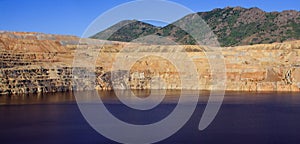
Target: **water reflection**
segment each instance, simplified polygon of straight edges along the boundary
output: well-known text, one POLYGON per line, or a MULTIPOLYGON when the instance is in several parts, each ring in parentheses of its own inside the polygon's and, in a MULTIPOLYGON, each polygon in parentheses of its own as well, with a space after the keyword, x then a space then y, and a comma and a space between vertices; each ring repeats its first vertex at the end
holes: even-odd
MULTIPOLYGON (((300 97, 299 93, 282 92, 226 92, 223 104, 215 119, 208 128, 203 131, 198 130, 199 122, 207 102, 209 95, 209 91, 200 91, 199 99, 197 107, 193 115, 186 125, 175 134, 160 143, 250 143, 300 143, 299 131, 300 127, 299 123, 300 119, 300 97)), ((4 95, 0 96, 0 116, 0 121, 1 125, 0 134, 1 143, 114 143, 100 135, 88 125, 77 106, 73 92, 64 92, 62 93, 57 93, 18 95, 4 95)), ((180 91, 170 90, 166 92, 166 97, 163 101, 164 104, 160 105, 150 111, 136 111, 129 108, 123 104, 119 104, 118 98, 113 91, 98 91, 108 110, 115 116, 121 120, 134 124, 145 124, 154 123, 164 118, 172 112, 180 95, 180 91)), ((141 98, 149 96, 150 91, 134 91, 135 95, 141 98)), ((183 96, 194 96, 194 91, 189 91, 183 96)), ((86 94, 92 91, 82 91, 86 94)))
MULTIPOLYGON (((288 104, 300 104, 300 93, 292 92, 238 92, 226 91, 223 103, 230 104, 262 104, 267 103, 288 104)), ((70 91, 68 92, 45 93, 41 94, 29 94, 7 95, 0 95, 0 105, 13 105, 36 104, 57 104, 72 103, 76 103, 76 100, 74 96, 74 92, 70 91)), ((109 103, 121 103, 115 93, 121 94, 126 99, 135 100, 132 95, 128 95, 128 90, 124 90, 120 91, 98 91, 98 94, 104 102, 109 103)), ((181 94, 181 90, 167 90, 166 95, 162 102, 165 103, 177 103, 179 98, 181 94)), ((156 95, 152 95, 150 90, 133 90, 134 96, 142 99, 151 96, 153 97, 152 100, 155 100, 155 96, 159 97, 160 92, 156 89, 156 95)), ((199 99, 198 103, 206 103, 208 99, 210 92, 208 91, 199 91, 199 99)), ((183 96, 188 97, 195 96, 196 91, 185 91, 183 96)), ((93 91, 82 91, 78 93, 83 93, 83 95, 87 95, 93 91)))
POLYGON ((54 93, 49 93, 31 94, 26 94, 8 95, 1 95, 0 98, 0 105, 15 105, 34 104, 49 104, 68 103, 72 103, 76 102, 75 98, 72 92, 58 92, 54 93))

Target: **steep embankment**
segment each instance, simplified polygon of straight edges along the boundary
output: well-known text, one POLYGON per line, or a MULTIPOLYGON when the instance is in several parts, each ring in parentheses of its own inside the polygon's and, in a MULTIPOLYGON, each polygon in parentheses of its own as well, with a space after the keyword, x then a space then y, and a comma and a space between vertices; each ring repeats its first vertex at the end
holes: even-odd
MULTIPOLYGON (((101 89, 111 89, 113 83, 119 88, 124 88, 125 85, 132 89, 147 89, 151 88, 164 89, 193 89, 196 87, 191 87, 181 86, 179 74, 175 67, 167 60, 160 57, 149 56, 138 60, 131 68, 128 76, 125 70, 116 70, 112 69, 112 65, 120 54, 119 52, 126 46, 130 50, 122 53, 126 61, 132 60, 141 55, 151 55, 151 50, 156 49, 165 52, 169 50, 178 48, 178 46, 166 45, 147 45, 116 42, 108 42, 104 45, 103 41, 84 39, 78 46, 79 38, 71 36, 67 36, 49 35, 37 33, 18 33, 6 32, 0 34, 0 57, 1 61, 0 78, 0 94, 17 93, 42 92, 51 92, 73 90, 81 90, 94 88, 101 89), (79 71, 88 71, 95 74, 95 80, 90 80, 80 77, 74 77, 73 72, 73 68, 79 71), (78 50, 77 59, 83 61, 87 65, 77 67, 73 67, 73 60, 76 48, 78 50), (91 57, 99 53, 99 56, 95 63, 95 69, 89 70, 84 66, 93 64, 91 57), (154 77, 161 77, 165 82, 165 86, 158 83, 154 83, 150 84, 154 77), (135 53, 136 48, 140 48, 140 52, 135 53), (110 77, 114 74, 113 78, 110 77)), ((227 82, 226 90, 245 91, 300 91, 300 41, 291 41, 291 42, 245 46, 223 48, 222 53, 225 59, 227 82)), ((193 62, 196 66, 199 77, 199 89, 203 90, 207 90, 211 89, 213 84, 210 70, 210 66, 206 55, 210 52, 201 47, 189 45, 185 45, 184 47, 192 61, 182 61, 181 65, 186 65, 193 62)))

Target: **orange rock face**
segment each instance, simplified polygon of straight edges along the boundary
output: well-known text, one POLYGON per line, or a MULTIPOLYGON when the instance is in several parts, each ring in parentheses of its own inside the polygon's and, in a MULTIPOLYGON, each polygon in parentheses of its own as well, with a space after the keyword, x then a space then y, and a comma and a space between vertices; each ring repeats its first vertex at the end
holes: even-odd
MULTIPOLYGON (((197 46, 181 46, 187 51, 186 54, 190 61, 184 61, 179 57, 173 59, 179 61, 183 68, 194 64, 198 78, 198 86, 184 86, 181 82, 180 69, 168 60, 157 56, 151 56, 151 50, 163 50, 162 53, 171 49, 175 49, 179 46, 165 45, 148 45, 119 42, 110 42, 98 40, 86 39, 82 39, 72 36, 49 35, 38 33, 2 32, 0 35, 0 94, 15 93, 42 92, 51 92, 71 90, 82 90, 94 88, 105 90, 115 88, 148 89, 152 88, 161 89, 190 89, 211 90, 216 83, 213 80, 213 76, 218 77, 218 74, 212 76, 211 69, 211 65, 218 65, 209 61, 207 57, 210 52, 204 48, 197 46), (127 61, 133 60, 139 55, 147 56, 139 59, 132 64, 129 69, 114 69, 114 65, 120 54, 124 56, 122 60, 127 61), (73 75, 74 69, 95 74, 95 80, 93 81, 78 77, 73 75), (74 57, 83 64, 74 66, 75 61, 74 57), (159 77, 163 82, 154 81, 154 77, 159 77), (85 67, 95 65, 95 69, 88 69, 85 67), (135 52, 138 47, 140 52, 135 52), (127 51, 123 51, 126 46, 127 51)), ((300 91, 300 41, 291 41, 291 42, 222 48, 221 47, 224 59, 226 79, 226 90, 239 91, 300 91)), ((188 79, 190 73, 186 73, 182 75, 188 79)), ((212 59, 218 59, 218 57, 212 57, 212 59)))

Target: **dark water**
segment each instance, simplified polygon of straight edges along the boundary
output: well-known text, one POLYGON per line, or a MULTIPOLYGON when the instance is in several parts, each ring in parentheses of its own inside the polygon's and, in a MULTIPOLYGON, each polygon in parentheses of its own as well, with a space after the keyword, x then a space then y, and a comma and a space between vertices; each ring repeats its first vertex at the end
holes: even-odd
MULTIPOLYGON (((228 92, 226 93, 224 102, 216 118, 210 126, 203 131, 198 131, 198 125, 208 97, 208 92, 201 92, 199 103, 192 117, 185 126, 172 136, 159 143, 183 144, 204 143, 204 144, 217 143, 255 144, 260 143, 281 144, 300 143, 300 97, 299 93, 250 93, 228 92)), ((36 95, 0 96, 0 143, 6 144, 9 143, 27 143, 31 144, 38 143, 54 144, 59 143, 115 143, 99 134, 85 121, 76 104, 75 98, 71 92, 64 93, 60 93, 36 95)), ((163 103, 149 112, 148 116, 143 116, 141 112, 126 110, 125 106, 118 102, 113 92, 103 92, 103 98, 106 102, 106 107, 117 117, 125 121, 137 124, 153 123, 163 118, 171 112, 176 105, 176 101, 179 95, 177 91, 169 91, 166 98, 163 103)), ((148 95, 148 92, 139 91, 139 96, 148 95)))

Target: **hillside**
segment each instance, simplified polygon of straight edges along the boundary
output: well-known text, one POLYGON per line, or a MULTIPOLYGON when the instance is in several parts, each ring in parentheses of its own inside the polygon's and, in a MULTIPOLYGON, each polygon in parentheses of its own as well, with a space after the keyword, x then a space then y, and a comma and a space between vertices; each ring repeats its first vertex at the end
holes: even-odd
POLYGON ((99 39, 106 39, 118 41, 123 41, 128 42, 133 40, 142 36, 146 36, 152 34, 156 31, 158 30, 158 28, 152 25, 142 22, 135 20, 124 20, 101 32, 96 35, 92 36, 92 38, 99 39), (111 36, 110 35, 112 33, 113 33, 111 36))
MULTIPOLYGON (((288 10, 280 12, 266 12, 258 8, 248 8, 250 9, 239 7, 227 7, 223 9, 218 8, 208 12, 198 12, 196 14, 202 17, 218 38, 221 46, 236 46, 241 45, 264 44, 294 40, 300 40, 300 12, 298 11, 288 10)), ((195 14, 190 14, 175 22, 162 28, 151 25, 143 22, 135 21, 123 21, 107 29, 92 36, 91 38, 112 40, 128 42, 140 37, 148 35, 155 35, 169 38, 180 44, 195 44, 195 40, 189 35, 186 32, 175 26, 175 24, 185 25, 187 22, 192 22, 195 14), (111 32, 117 30, 114 34, 109 37, 106 35, 107 31, 111 32)), ((192 23, 188 23, 190 25, 195 25, 192 23)))

